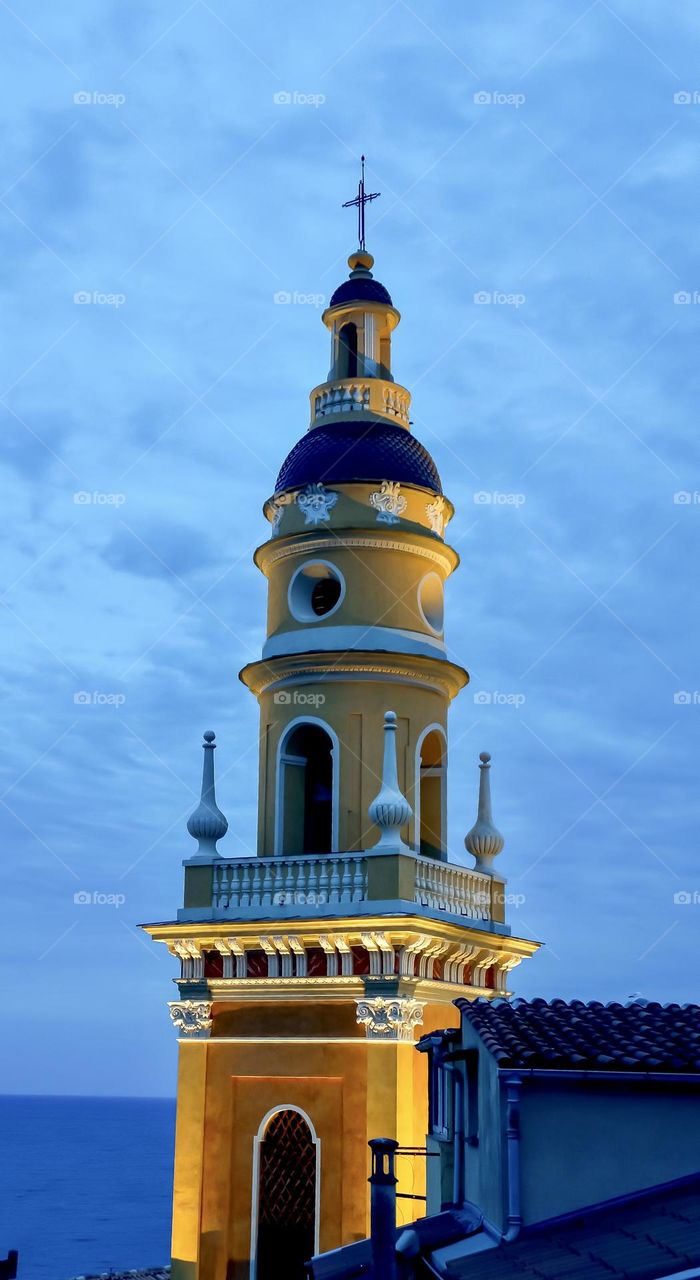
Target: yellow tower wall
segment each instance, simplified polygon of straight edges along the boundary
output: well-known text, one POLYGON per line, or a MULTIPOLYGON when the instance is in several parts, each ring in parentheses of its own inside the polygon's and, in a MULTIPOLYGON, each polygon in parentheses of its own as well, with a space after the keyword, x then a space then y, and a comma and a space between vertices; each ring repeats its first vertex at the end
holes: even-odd
MULTIPOLYGON (((380 834, 368 818, 367 808, 381 787, 383 737, 381 728, 388 705, 398 716, 397 746, 399 783, 415 812, 416 752, 421 735, 431 724, 440 726, 446 736, 448 697, 437 690, 399 682, 346 679, 321 677, 316 681, 303 682, 291 693, 292 701, 279 703, 279 692, 268 691, 259 698, 261 715, 258 852, 266 855, 275 853, 276 802, 279 746, 290 724, 300 718, 315 717, 329 724, 339 739, 339 848, 344 851, 359 851, 375 844, 380 834)), ((402 832, 403 839, 412 846, 415 836, 413 817, 402 832)), ((380 655, 387 667, 391 668, 391 655, 380 655)))
MULTIPOLYGON (((369 1138, 379 1136, 393 1137, 404 1146, 424 1146, 427 1123, 427 1062, 411 1042, 368 1041, 356 1023, 354 1006, 319 1008, 316 1018, 305 1018, 304 1035, 280 1037, 277 1025, 281 1006, 268 1003, 248 1012, 245 1040, 215 1036, 208 1041, 180 1042, 171 1280, 249 1280, 252 1241, 255 1236, 255 1150, 267 1113, 288 1106, 304 1111, 319 1141, 319 1250, 331 1249, 369 1234, 369 1138)), ((425 1161, 417 1156, 398 1160, 399 1191, 425 1196, 425 1161)), ((458 1013, 451 1005, 425 1006, 422 1032, 458 1023, 458 1013)), ((398 1200, 398 1222, 408 1223, 421 1213, 421 1201, 398 1200)), ((225 1033, 236 1013, 226 1010, 215 1023, 225 1033)))

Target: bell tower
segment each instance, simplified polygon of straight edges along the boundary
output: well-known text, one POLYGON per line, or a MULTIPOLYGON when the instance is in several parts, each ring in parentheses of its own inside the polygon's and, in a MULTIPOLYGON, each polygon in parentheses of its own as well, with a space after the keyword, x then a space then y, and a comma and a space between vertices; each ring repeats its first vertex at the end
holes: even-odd
POLYGON ((364 180, 357 198, 360 247, 348 257, 349 272, 322 315, 331 345, 329 377, 311 391, 309 427, 282 464, 273 493, 263 505, 270 533, 253 557, 268 586, 266 639, 261 656, 240 673, 260 705, 258 856, 228 858, 217 849, 229 826, 215 799, 213 732, 205 733, 202 801, 187 825, 198 851, 185 860, 184 901, 175 921, 144 926, 180 960, 178 995, 169 1008, 180 1039, 172 1253, 172 1280, 302 1280, 304 1259, 368 1234, 368 1140, 379 1135, 399 1141, 399 1203, 405 1222, 421 1214, 426 1162, 414 1152, 425 1143, 428 1098, 425 1059, 413 1049, 419 1034, 458 1024, 456 997, 508 995, 508 973, 538 945, 512 935, 505 918, 505 882, 493 865, 504 844, 491 816, 488 755, 482 754, 479 814, 465 844, 478 865, 469 868, 451 854, 447 831, 448 706, 469 676, 446 656, 443 585, 459 563, 444 534, 453 512, 434 461, 410 429, 410 393, 394 380, 391 345, 400 317, 364 243, 364 180))

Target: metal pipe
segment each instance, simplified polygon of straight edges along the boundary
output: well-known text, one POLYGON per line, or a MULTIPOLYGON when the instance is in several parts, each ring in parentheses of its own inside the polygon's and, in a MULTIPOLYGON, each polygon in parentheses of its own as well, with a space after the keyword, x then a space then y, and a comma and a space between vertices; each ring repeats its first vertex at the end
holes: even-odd
POLYGON ((378 1280, 397 1280, 396 1239, 396 1179, 394 1166, 395 1154, 399 1144, 394 1139, 378 1138, 369 1141, 372 1157, 372 1171, 369 1180, 371 1191, 371 1246, 373 1274, 378 1280))
POLYGON ((520 1099, 521 1079, 520 1075, 511 1075, 506 1077, 506 1159, 507 1181, 507 1228, 502 1238, 506 1243, 516 1239, 520 1232, 522 1224, 520 1192, 520 1099))
POLYGON ((458 1207, 463 1203, 464 1196, 465 1114, 464 1101, 465 1097, 464 1080, 461 1070, 457 1063, 445 1063, 445 1068, 449 1071, 453 1081, 453 1113, 452 1117, 453 1125, 453 1191, 452 1200, 454 1205, 458 1207))

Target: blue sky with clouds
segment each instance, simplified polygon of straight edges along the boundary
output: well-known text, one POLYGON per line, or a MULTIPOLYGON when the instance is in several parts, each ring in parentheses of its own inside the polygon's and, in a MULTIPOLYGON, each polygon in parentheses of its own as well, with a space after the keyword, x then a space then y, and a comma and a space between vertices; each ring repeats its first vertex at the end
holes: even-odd
POLYGON ((508 841, 499 863, 519 900, 511 925, 548 945, 513 977, 519 994, 697 1000, 700 903, 673 901, 678 893, 700 894, 698 744, 700 725, 697 576, 700 488, 697 443, 699 301, 697 186, 700 116, 697 6, 681 0, 670 13, 624 0, 383 4, 223 5, 220 0, 56 6, 32 0, 0 8, 3 137, 0 203, 0 408, 4 521, 2 667, 3 1018, 8 1044, 0 1078, 3 1091, 166 1094, 174 1090, 175 1042, 165 1007, 175 964, 136 930, 138 921, 172 917, 181 896, 181 860, 193 851, 184 825, 198 795, 201 730, 216 729, 220 803, 231 824, 222 852, 250 851, 254 840, 257 708, 236 672, 261 651, 265 586, 250 557, 268 528, 260 512, 284 455, 307 427, 307 393, 327 372, 327 339, 313 295, 330 296, 355 240, 352 215, 339 207, 353 193, 362 149, 372 187, 383 193, 369 214, 368 244, 404 318, 393 347, 395 376, 413 391, 415 432, 433 453, 458 514, 449 530, 463 563, 449 585, 447 642, 473 677, 451 714, 450 845, 457 858, 475 811, 478 751, 491 749, 496 817, 508 841), (124 897, 122 906, 74 903, 80 892, 124 897), (79 690, 109 698, 76 704, 79 690))

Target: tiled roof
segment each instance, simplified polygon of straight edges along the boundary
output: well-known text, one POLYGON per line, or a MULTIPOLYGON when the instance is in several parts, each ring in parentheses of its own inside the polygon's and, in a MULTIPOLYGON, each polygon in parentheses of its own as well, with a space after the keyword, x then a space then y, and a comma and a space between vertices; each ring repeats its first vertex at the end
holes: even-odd
POLYGON ((331 298, 329 305, 331 307, 350 302, 361 301, 379 302, 384 305, 393 306, 390 294, 383 284, 372 278, 356 278, 352 277, 337 288, 331 298))
POLYGON ((442 493, 440 477, 434 462, 427 450, 407 428, 388 422, 376 421, 360 421, 311 428, 292 449, 282 466, 275 487, 275 493, 317 482, 325 484, 388 480, 420 486, 438 494, 442 493))
POLYGON ((482 998, 473 1001, 460 999, 455 1003, 501 1067, 551 1069, 618 1070, 661 1072, 700 1072, 700 1006, 649 1002, 613 1003, 534 999, 499 1000, 489 1001, 482 998))
POLYGON ((700 1265, 700 1174, 679 1184, 654 1188, 639 1195, 581 1212, 556 1222, 524 1229, 514 1242, 483 1252, 470 1255, 446 1264, 446 1275, 455 1280, 614 1280, 657 1280, 700 1265))

